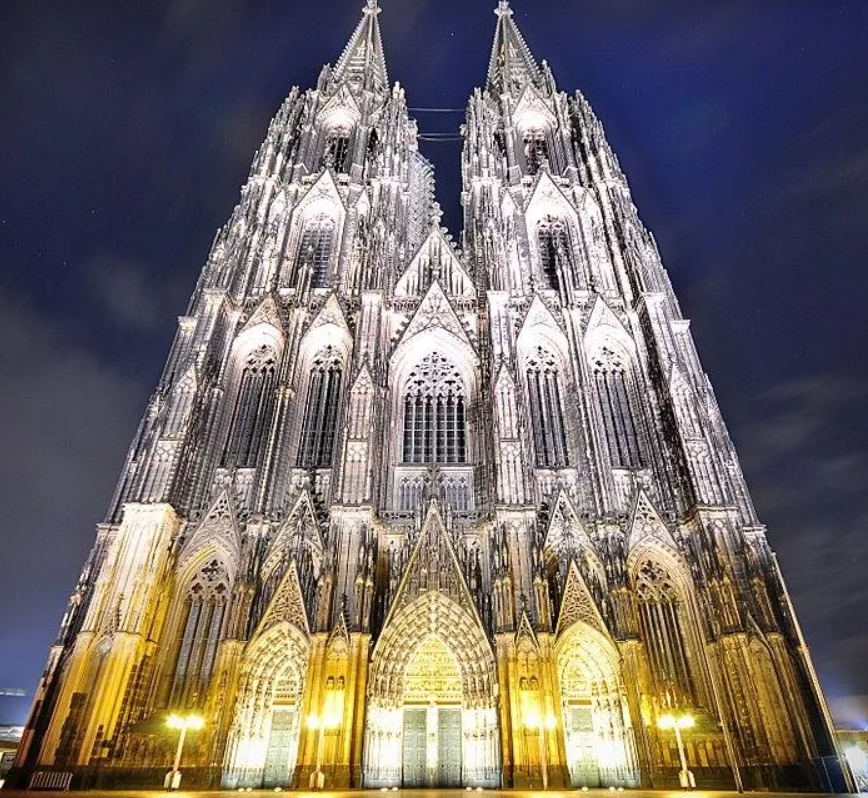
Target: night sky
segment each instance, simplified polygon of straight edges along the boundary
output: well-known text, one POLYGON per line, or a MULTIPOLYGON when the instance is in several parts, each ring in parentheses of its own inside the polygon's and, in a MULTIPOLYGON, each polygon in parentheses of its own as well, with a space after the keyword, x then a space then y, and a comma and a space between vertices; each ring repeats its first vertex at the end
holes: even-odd
MULTIPOLYGON (((582 89, 605 125, 646 223, 655 234, 739 451, 760 516, 767 524, 836 716, 848 725, 868 723, 868 587, 865 576, 868 535, 868 324, 864 305, 868 289, 868 2, 840 0, 516 0, 516 18, 537 58, 549 60, 562 90, 582 89)), ((217 228, 227 220, 269 120, 293 84, 312 87, 323 63, 336 60, 360 16, 361 0, 152 0, 142 3, 3 0, 0 4, 0 368, 0 686, 33 689, 70 592, 107 506, 128 445, 217 228)), ((381 21, 391 79, 405 84, 412 107, 463 108, 474 85, 483 83, 495 25, 494 0, 384 0, 381 21)), ((424 144, 421 151, 436 164, 445 221, 459 237, 459 143, 424 144)), ((456 131, 462 115, 419 112, 420 129, 429 133, 456 131)), ((22 719, 27 703, 0 698, 0 721, 22 719)))

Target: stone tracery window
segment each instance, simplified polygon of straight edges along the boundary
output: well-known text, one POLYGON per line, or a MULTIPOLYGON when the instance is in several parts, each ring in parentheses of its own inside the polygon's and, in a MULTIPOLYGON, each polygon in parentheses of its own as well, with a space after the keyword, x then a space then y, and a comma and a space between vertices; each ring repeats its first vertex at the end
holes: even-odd
POLYGON ((314 360, 309 374, 307 400, 303 424, 299 463, 301 468, 326 468, 331 467, 333 455, 335 435, 342 388, 342 360, 336 348, 328 346, 319 353, 314 360))
POLYGON ((658 683, 659 691, 665 702, 671 706, 688 706, 697 699, 689 663, 690 659, 686 642, 687 625, 685 615, 687 609, 675 581, 667 569, 657 561, 649 558, 639 563, 634 576, 636 594, 639 608, 640 630, 646 645, 652 673, 658 683))
POLYGON ((241 467, 255 467, 260 449, 273 415, 276 383, 276 351, 268 344, 260 346, 247 355, 244 361, 232 415, 229 433, 223 456, 223 464, 241 467))
POLYGON ((613 466, 625 468, 638 468, 642 466, 638 433, 630 395, 630 369, 628 360, 610 348, 603 346, 592 360, 591 365, 599 397, 609 453, 613 466))
POLYGON ((557 359, 542 347, 538 347, 527 363, 526 373, 537 466, 547 468, 557 468, 566 467, 569 463, 563 406, 561 377, 557 359))
POLYGON ((229 574, 220 560, 214 559, 199 569, 188 586, 184 609, 184 616, 180 627, 181 633, 170 703, 174 707, 201 705, 204 699, 213 671, 217 647, 220 640, 230 593, 229 574))
POLYGON ((466 462, 466 401, 463 381, 460 373, 453 363, 439 353, 432 353, 419 363, 411 373, 404 392, 404 415, 403 462, 417 464, 453 464, 466 462))
POLYGON ((327 215, 321 213, 305 221, 297 254, 295 267, 296 281, 306 267, 312 271, 311 285, 315 288, 327 287, 331 255, 333 247, 335 227, 334 220, 327 215))
POLYGON ((536 175, 540 170, 548 161, 548 146, 546 136, 544 130, 530 130, 524 134, 523 138, 524 146, 524 151, 528 175, 536 175))
POLYGON ((558 264, 565 268, 569 263, 570 259, 569 250, 569 240, 566 226, 562 220, 552 217, 546 217, 537 225, 537 240, 539 251, 542 275, 549 289, 558 289, 558 264))
POLYGON ((351 139, 349 130, 342 128, 337 128, 330 131, 327 137, 322 162, 323 166, 330 167, 334 169, 336 173, 346 173, 348 170, 348 164, 350 153, 350 145, 351 139))

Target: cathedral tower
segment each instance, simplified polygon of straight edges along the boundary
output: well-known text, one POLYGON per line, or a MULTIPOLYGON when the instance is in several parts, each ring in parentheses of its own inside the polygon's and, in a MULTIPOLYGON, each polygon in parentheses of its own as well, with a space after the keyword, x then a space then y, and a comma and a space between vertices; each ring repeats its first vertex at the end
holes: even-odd
POLYGON ((420 155, 402 87, 389 84, 375 0, 370 0, 337 65, 325 67, 314 90, 293 90, 273 120, 230 221, 219 231, 131 448, 117 488, 50 655, 17 762, 19 779, 160 785, 176 741, 163 725, 167 713, 199 712, 206 725, 189 743, 184 784, 236 787, 306 786, 322 772, 328 787, 674 786, 681 770, 674 735, 658 727, 661 717, 691 715, 687 761, 701 786, 844 788, 827 709, 772 552, 749 497, 738 460, 652 237, 639 219, 626 180, 586 99, 561 93, 547 64, 536 62, 505 1, 500 3, 486 84, 471 94, 464 133, 461 246, 441 226, 431 165, 420 155))

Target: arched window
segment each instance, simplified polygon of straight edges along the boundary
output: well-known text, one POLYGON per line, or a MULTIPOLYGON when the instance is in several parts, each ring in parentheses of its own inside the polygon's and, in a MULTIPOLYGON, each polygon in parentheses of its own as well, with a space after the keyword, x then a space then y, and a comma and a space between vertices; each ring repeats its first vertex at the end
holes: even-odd
POLYGON ((466 400, 463 381, 457 368, 446 357, 433 352, 414 368, 410 375, 404 394, 404 416, 403 459, 404 463, 425 464, 435 463, 450 464, 466 462, 466 400))
POLYGON ((652 559, 644 559, 635 570, 635 586, 639 609, 640 630, 647 649, 651 670, 657 684, 659 694, 667 706, 691 706, 697 698, 691 673, 689 651, 684 639, 688 628, 685 619, 686 608, 671 574, 658 562, 652 559))
POLYGON ((600 401, 609 452, 613 466, 625 468, 637 468, 642 466, 637 430, 630 397, 629 372, 629 365, 622 356, 609 348, 603 346, 592 360, 592 368, 600 401))
POLYGON ((568 466, 567 440, 564 421, 561 383, 557 360, 552 354, 539 347, 532 358, 528 360, 526 373, 537 466, 549 468, 559 468, 568 466))
POLYGON ((223 464, 241 467, 255 467, 260 449, 273 415, 276 383, 276 353, 270 345, 262 345, 249 354, 245 359, 235 400, 229 434, 223 456, 223 464))
POLYGON ((306 268, 312 271, 311 283, 314 288, 326 287, 328 279, 329 267, 334 237, 334 222, 328 215, 320 214, 305 221, 296 259, 296 281, 306 268))
POLYGON ((537 226, 537 239, 539 250, 542 274, 547 286, 552 289, 558 289, 558 267, 559 263, 564 269, 570 261, 568 234, 564 222, 558 218, 547 217, 537 226))
POLYGON ((212 675, 217 649, 221 636, 230 593, 229 577, 225 567, 219 560, 213 559, 199 570, 188 587, 184 605, 184 614, 179 629, 181 633, 170 703, 174 707, 198 706, 202 704, 212 675))
POLYGON ((545 133, 541 130, 533 130, 525 133, 523 138, 524 144, 524 150, 528 175, 536 175, 543 166, 548 164, 548 147, 545 133))
POLYGON ((332 168, 338 173, 346 173, 348 170, 348 165, 350 153, 350 143, 351 139, 349 131, 343 128, 338 128, 329 132, 327 137, 321 165, 332 168))
POLYGON ((315 357, 309 376, 307 401, 303 424, 302 437, 299 460, 299 466, 303 468, 329 468, 332 463, 336 427, 342 387, 342 360, 335 348, 328 346, 315 357))

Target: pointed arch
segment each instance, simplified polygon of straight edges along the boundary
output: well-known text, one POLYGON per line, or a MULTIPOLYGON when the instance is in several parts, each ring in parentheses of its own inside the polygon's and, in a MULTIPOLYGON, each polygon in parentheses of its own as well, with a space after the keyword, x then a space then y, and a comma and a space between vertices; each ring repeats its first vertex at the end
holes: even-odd
POLYGON ((308 667, 310 644, 303 632, 287 621, 281 621, 263 630, 253 638, 244 651, 239 668, 239 681, 224 762, 223 786, 229 788, 283 787, 293 782, 297 758, 302 716, 304 688, 308 667))
POLYGON ((242 331, 235 341, 228 371, 226 396, 230 400, 226 406, 225 434, 221 462, 225 466, 248 468, 255 467, 272 422, 276 405, 277 371, 283 343, 283 337, 280 331, 270 324, 263 322, 242 331))
POLYGON ((524 368, 533 436, 533 440, 537 466, 544 468, 565 468, 570 463, 564 408, 565 395, 563 377, 559 359, 549 350, 540 345, 525 355, 524 368))
POLYGON ((318 352, 310 366, 308 378, 308 386, 298 463, 300 468, 331 468, 334 452, 336 431, 343 386, 343 360, 339 352, 334 347, 328 346, 318 352))
POLYGON ((618 650, 606 631, 589 622, 592 618, 568 622, 559 630, 555 650, 564 722, 564 738, 569 774, 573 787, 634 786, 638 785, 638 774, 629 719, 630 715, 625 701, 618 650))
POLYGON ((221 552, 204 550, 187 563, 179 578, 172 621, 175 632, 173 663, 171 673, 171 686, 168 698, 169 707, 177 708, 200 707, 204 705, 213 674, 218 645, 224 636, 233 584, 234 562, 230 568, 221 552))
POLYGON ((327 287, 335 272, 341 241, 341 234, 346 216, 346 208, 331 172, 327 169, 299 202, 293 213, 292 230, 287 251, 289 266, 287 281, 289 285, 299 290, 327 287))
POLYGON ((593 311, 585 337, 585 347, 591 374, 593 378, 609 459, 613 467, 635 469, 644 467, 647 462, 643 444, 638 382, 634 343, 628 332, 603 300, 599 299, 593 311))
POLYGON ((332 294, 312 324, 301 343, 296 378, 297 394, 302 400, 299 417, 296 423, 298 447, 296 460, 298 467, 312 469, 331 467, 334 457, 338 426, 345 388, 345 376, 352 343, 344 315, 337 297, 332 294))
POLYGON ((567 225, 561 217, 547 215, 537 223, 535 231, 535 241, 540 264, 541 277, 546 287, 555 290, 559 288, 561 281, 560 275, 572 268, 572 256, 567 225))
POLYGON ((460 371, 448 356, 435 351, 422 358, 411 371, 402 389, 403 411, 402 462, 409 464, 455 464, 467 462, 467 432, 466 428, 467 390, 460 371))

